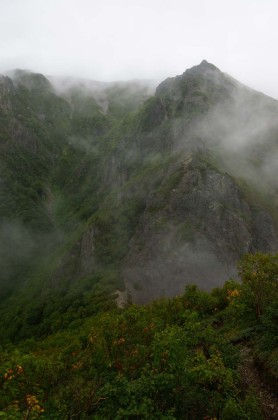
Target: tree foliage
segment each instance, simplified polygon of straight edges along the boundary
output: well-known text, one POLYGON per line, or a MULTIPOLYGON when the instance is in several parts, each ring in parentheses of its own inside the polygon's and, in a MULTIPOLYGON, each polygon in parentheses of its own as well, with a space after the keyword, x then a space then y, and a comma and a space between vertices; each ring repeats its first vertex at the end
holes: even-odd
POLYGON ((247 304, 253 307, 257 318, 262 315, 267 305, 277 297, 278 287, 278 254, 269 254, 258 253, 254 254, 246 254, 241 260, 239 264, 239 274, 241 278, 243 286, 242 292, 246 299, 247 304))
MULTIPOLYGON (((244 286, 230 280, 222 289, 214 290, 211 294, 204 292, 193 286, 188 286, 183 295, 170 299, 163 299, 144 306, 133 305, 123 310, 115 309, 92 316, 77 325, 39 340, 23 340, 15 346, 10 344, 1 352, 0 361, 1 370, 0 415, 4 418, 30 418, 63 419, 72 418, 121 419, 125 418, 160 419, 198 419, 261 418, 256 399, 242 388, 237 369, 239 358, 239 349, 232 344, 231 335, 238 334, 239 319, 235 319, 236 312, 232 310, 247 293, 244 286)), ((266 305, 264 322, 269 322, 268 309, 266 305)))

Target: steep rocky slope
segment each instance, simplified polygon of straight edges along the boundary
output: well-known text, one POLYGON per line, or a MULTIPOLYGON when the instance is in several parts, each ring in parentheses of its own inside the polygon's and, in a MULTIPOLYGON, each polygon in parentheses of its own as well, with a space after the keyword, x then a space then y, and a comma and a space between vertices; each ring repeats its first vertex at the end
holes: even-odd
POLYGON ((160 127, 171 122, 166 145, 160 145, 160 150, 154 141, 149 147, 161 153, 170 151, 175 158, 168 166, 157 188, 152 190, 148 196, 144 213, 139 223, 124 264, 124 275, 133 298, 140 302, 159 296, 180 292, 186 283, 195 282, 205 288, 211 288, 235 273, 236 262, 242 254, 259 250, 272 252, 277 250, 277 182, 275 178, 275 166, 269 155, 277 153, 278 133, 276 117, 278 109, 276 101, 250 90, 219 71, 215 66, 203 61, 200 65, 188 70, 181 76, 164 81, 156 90, 156 106, 150 111, 160 127))
POLYGON ((235 275, 236 262, 243 253, 254 252, 259 249, 270 252, 276 251, 278 246, 277 233, 274 223, 269 214, 262 208, 246 198, 236 182, 227 174, 222 173, 208 165, 206 160, 201 160, 200 156, 185 156, 181 169, 181 178, 167 190, 167 197, 163 196, 161 191, 155 192, 148 200, 146 208, 131 242, 129 252, 125 262, 124 274, 131 292, 138 303, 159 296, 165 296, 181 292, 185 284, 194 282, 207 290, 222 283, 225 279, 235 275))
POLYGON ((43 328, 53 328, 50 314, 59 312, 63 326, 79 315, 85 316, 112 302, 116 290, 124 291, 134 302, 144 302, 157 297, 178 294, 189 283, 196 283, 208 290, 235 274, 236 262, 243 253, 258 251, 278 251, 277 181, 275 177, 278 153, 277 101, 249 89, 205 61, 180 76, 166 80, 157 87, 155 95, 145 100, 150 94, 149 84, 141 83, 109 86, 79 82, 61 85, 40 75, 17 71, 10 77, 2 77, 0 82, 1 198, 0 210, 2 247, 0 258, 2 275, 1 282, 3 325, 10 323, 10 334, 28 334, 20 328, 23 318, 31 328, 38 329, 44 319, 49 321, 43 328), (13 322, 9 311, 13 307, 13 322))

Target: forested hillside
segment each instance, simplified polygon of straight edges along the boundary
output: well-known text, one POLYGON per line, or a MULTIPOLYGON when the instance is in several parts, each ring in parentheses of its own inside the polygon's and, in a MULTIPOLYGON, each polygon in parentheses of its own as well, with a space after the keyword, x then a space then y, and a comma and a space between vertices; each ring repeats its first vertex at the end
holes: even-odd
POLYGON ((252 390, 244 389, 239 368, 242 362, 240 346, 247 344, 273 383, 277 380, 277 310, 275 300, 277 296, 278 202, 277 164, 278 160, 278 102, 241 84, 208 62, 204 61, 179 76, 167 79, 155 89, 151 81, 107 83, 51 77, 19 70, 0 77, 0 312, 2 395, 0 415, 5 418, 186 418, 190 419, 237 418, 261 418, 264 409, 252 390))
POLYGON ((278 413, 277 399, 273 393, 277 384, 277 293, 278 255, 248 254, 242 260, 239 267, 242 284, 229 279, 222 288, 216 288, 210 293, 199 290, 195 285, 188 285, 183 294, 174 298, 159 300, 144 306, 131 305, 128 309, 115 309, 84 319, 82 314, 63 331, 38 339, 33 337, 5 347, 1 353, 1 381, 0 414, 3 418, 16 419, 67 419, 71 418, 118 419, 130 418, 147 419, 275 419, 278 413), (246 368, 250 372, 245 356, 247 349, 250 359, 250 351, 256 363, 251 370, 260 376, 259 385, 263 381, 264 386, 263 393, 258 394, 258 383, 246 380, 246 368))

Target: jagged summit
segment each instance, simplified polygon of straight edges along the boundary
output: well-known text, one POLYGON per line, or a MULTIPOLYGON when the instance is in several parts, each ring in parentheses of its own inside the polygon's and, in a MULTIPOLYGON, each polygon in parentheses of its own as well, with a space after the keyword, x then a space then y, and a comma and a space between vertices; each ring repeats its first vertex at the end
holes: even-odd
POLYGON ((204 66, 209 65, 210 65, 212 64, 206 61, 208 60, 203 59, 205 60, 201 60, 203 61, 199 64, 202 65, 206 65, 204 66))
POLYGON ((220 69, 215 66, 214 64, 210 63, 205 60, 204 60, 198 65, 194 66, 191 68, 186 70, 184 74, 187 73, 193 73, 206 75, 208 73, 216 72, 221 73, 220 69))
POLYGON ((212 64, 204 60, 200 64, 160 84, 154 97, 147 98, 149 90, 139 87, 112 86, 99 95, 86 84, 59 94, 43 75, 22 72, 15 78, 8 78, 0 89, 0 141, 1 145, 0 174, 1 183, 0 218, 6 221, 0 232, 1 245, 0 268, 5 275, 0 282, 5 298, 31 279, 42 294, 40 305, 46 307, 44 290, 49 290, 49 296, 69 290, 68 299, 88 287, 95 294, 99 283, 109 282, 111 289, 125 285, 134 302, 143 302, 160 296, 175 295, 188 283, 193 281, 206 289, 220 284, 232 274, 238 258, 247 251, 276 251, 278 247, 277 184, 276 180, 278 140, 277 103, 248 90, 212 64), (37 268, 43 258, 48 263, 44 275, 39 277, 37 268), (7 235, 6 225, 15 234, 7 235), (31 245, 22 256, 27 243, 31 245))
POLYGON ((197 88, 202 91, 207 89, 208 85, 213 86, 227 86, 230 90, 234 85, 231 78, 225 74, 213 64, 210 63, 205 60, 203 60, 200 64, 188 69, 181 75, 175 76, 177 77, 168 78, 164 81, 157 87, 156 94, 166 96, 170 95, 170 96, 175 98, 179 98, 184 95, 190 93, 197 88))
POLYGON ((188 69, 189 71, 195 69, 208 70, 220 71, 220 69, 213 64, 204 59, 205 60, 202 60, 200 64, 192 67, 191 69, 188 69))
POLYGON ((205 113, 211 106, 224 102, 233 96, 233 94, 238 88, 238 83, 228 75, 224 73, 213 64, 203 60, 201 63, 187 70, 182 74, 176 77, 168 78, 159 85, 156 90, 156 97, 164 103, 168 117, 178 117, 185 113, 188 117, 188 112, 194 115, 195 109, 205 113))

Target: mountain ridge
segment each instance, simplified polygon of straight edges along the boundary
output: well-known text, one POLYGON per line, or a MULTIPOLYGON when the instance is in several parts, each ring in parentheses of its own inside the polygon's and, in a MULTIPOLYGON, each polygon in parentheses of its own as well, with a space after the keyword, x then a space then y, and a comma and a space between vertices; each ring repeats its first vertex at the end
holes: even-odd
POLYGON ((105 111, 93 92, 78 84, 60 95, 43 75, 17 71, 15 84, 11 78, 2 79, 0 96, 1 150, 1 240, 7 243, 0 259, 4 276, 1 285, 4 291, 2 302, 3 325, 10 322, 10 335, 27 333, 21 327, 21 318, 29 320, 30 331, 51 328, 51 314, 58 310, 63 326, 72 318, 76 304, 86 315, 113 304, 116 290, 123 291, 135 302, 142 303, 160 297, 181 293, 186 284, 194 282, 208 290, 235 274, 236 261, 246 252, 276 252, 278 244, 277 183, 274 176, 278 149, 277 101, 247 89, 205 60, 199 65, 185 71, 181 76, 167 79, 158 86, 154 96, 149 95, 148 87, 117 85, 105 93, 105 111), (13 305, 17 321, 13 322, 8 308, 13 305), (14 233, 7 242, 9 228, 14 233), (22 301, 27 303, 22 310, 22 301))

